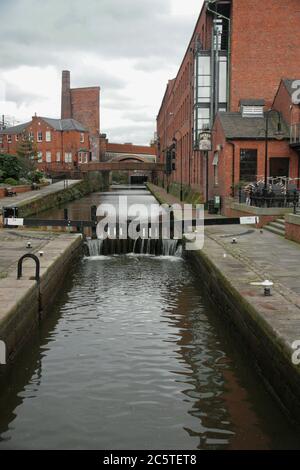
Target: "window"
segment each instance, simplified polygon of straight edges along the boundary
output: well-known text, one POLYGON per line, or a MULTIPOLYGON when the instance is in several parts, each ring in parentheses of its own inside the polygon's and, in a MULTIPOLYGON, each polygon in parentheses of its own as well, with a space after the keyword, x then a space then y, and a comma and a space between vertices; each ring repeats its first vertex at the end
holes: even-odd
POLYGON ((10 143, 12 142, 12 138, 11 135, 7 135, 7 142, 10 143))
POLYGON ((65 152, 65 163, 72 163, 72 153, 68 152, 65 152))
POLYGON ((250 182, 252 181, 256 181, 257 177, 257 150, 255 149, 241 149, 240 152, 240 181, 250 182))
POLYGON ((195 57, 195 77, 194 90, 195 94, 194 99, 194 143, 195 147, 198 147, 199 134, 202 129, 206 129, 210 127, 210 122, 211 118, 210 114, 211 90, 211 59, 209 54, 205 51, 198 51, 195 57))
POLYGON ((46 151, 46 161, 47 163, 51 163, 52 160, 51 151, 46 151))
POLYGON ((43 159, 43 154, 40 150, 37 154, 38 158, 38 163, 42 163, 43 159))
POLYGON ((217 186, 218 186, 218 172, 219 156, 218 152, 214 152, 213 166, 214 172, 214 185, 217 186))
POLYGON ((37 142, 42 142, 43 138, 43 134, 42 131, 38 131, 37 134, 37 142))
POLYGON ((32 141, 34 140, 34 135, 33 131, 30 131, 29 134, 29 140, 32 141))
POLYGON ((4 137, 0 136, 0 144, 4 143, 3 142, 3 138, 4 137))
POLYGON ((19 136, 17 135, 15 135, 15 141, 18 142, 19 140, 19 136))
POLYGON ((61 160, 61 154, 62 153, 58 152, 56 154, 56 162, 60 162, 61 160))
POLYGON ((80 136, 80 143, 84 143, 85 139, 85 137, 84 133, 81 133, 80 136))
POLYGON ((46 142, 51 142, 51 131, 46 131, 46 142))
POLYGON ((252 106, 244 105, 242 108, 242 116, 245 117, 263 117, 264 115, 264 107, 262 106, 252 106))
POLYGON ((81 165, 82 161, 82 154, 83 153, 79 152, 79 162, 81 165))
POLYGON ((227 57, 225 56, 220 56, 219 61, 219 104, 222 103, 226 104, 227 102, 227 82, 228 84, 227 75, 227 57))

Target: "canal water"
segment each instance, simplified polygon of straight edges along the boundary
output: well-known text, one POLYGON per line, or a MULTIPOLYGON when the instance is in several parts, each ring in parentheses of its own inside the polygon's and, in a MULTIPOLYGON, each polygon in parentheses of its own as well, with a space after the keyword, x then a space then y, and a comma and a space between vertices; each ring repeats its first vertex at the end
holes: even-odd
MULTIPOLYGON (((199 278, 185 259, 179 256, 156 256, 129 254, 113 256, 86 256, 74 264, 48 317, 6 375, 0 378, 0 449, 271 449, 300 448, 300 435, 288 421, 274 400, 265 389, 250 360, 244 357, 206 296, 199 278)), ((81 211, 100 195, 94 195, 73 204, 72 208, 81 211)))

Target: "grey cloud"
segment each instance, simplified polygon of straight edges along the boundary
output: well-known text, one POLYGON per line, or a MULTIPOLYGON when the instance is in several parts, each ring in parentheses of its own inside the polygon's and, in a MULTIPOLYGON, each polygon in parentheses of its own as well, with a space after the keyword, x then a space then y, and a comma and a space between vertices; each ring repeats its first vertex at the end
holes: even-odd
POLYGON ((51 65, 56 63, 57 54, 63 53, 66 57, 73 52, 94 52, 99 56, 112 58, 127 57, 145 60, 145 57, 154 56, 172 59, 177 56, 178 51, 187 40, 186 32, 190 26, 180 19, 175 19, 170 12, 170 0, 90 0, 83 5, 81 0, 43 0, 12 0, 5 3, 5 7, 1 12, 1 28, 0 33, 2 66, 45 64, 51 65))
POLYGON ((107 133, 108 137, 111 142, 118 142, 122 143, 129 142, 134 142, 135 144, 148 145, 153 137, 155 129, 155 125, 145 125, 141 126, 133 125, 132 126, 128 125, 129 126, 122 126, 111 128, 106 128, 103 132, 107 133))
POLYGON ((119 77, 109 74, 107 71, 99 69, 93 69, 85 67, 78 69, 72 67, 72 86, 75 87, 95 86, 99 86, 103 89, 108 90, 113 89, 113 90, 125 88, 126 82, 119 77))
POLYGON ((147 115, 147 113, 140 111, 142 112, 127 112, 123 113, 122 117, 125 119, 128 119, 134 122, 139 123, 154 122, 153 116, 151 116, 147 115))
POLYGON ((13 86, 10 84, 5 84, 5 99, 6 101, 10 101, 16 103, 17 106, 28 105, 32 103, 33 101, 37 100, 46 99, 46 96, 43 96, 37 95, 33 93, 25 92, 21 90, 17 87, 13 86))

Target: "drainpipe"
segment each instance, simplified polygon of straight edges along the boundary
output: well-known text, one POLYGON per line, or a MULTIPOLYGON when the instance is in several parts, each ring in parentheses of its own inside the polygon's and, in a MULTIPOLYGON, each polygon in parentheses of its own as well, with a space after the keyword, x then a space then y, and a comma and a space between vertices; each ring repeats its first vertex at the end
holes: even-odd
POLYGON ((231 171, 232 181, 231 195, 234 199, 235 193, 234 194, 235 179, 235 143, 231 141, 228 141, 226 142, 232 146, 232 173, 231 171))

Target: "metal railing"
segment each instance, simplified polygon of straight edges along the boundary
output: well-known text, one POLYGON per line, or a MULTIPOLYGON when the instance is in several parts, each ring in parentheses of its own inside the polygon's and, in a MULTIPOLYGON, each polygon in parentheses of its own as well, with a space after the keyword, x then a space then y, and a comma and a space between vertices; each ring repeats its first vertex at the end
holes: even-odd
POLYGON ((299 144, 300 146, 300 123, 295 123, 290 126, 290 144, 293 145, 299 144))
POLYGON ((282 183, 268 184, 266 188, 263 183, 255 183, 239 189, 238 199, 239 203, 244 203, 250 206, 275 208, 291 208, 295 214, 300 207, 300 191, 295 183, 288 183, 284 186, 282 183))

